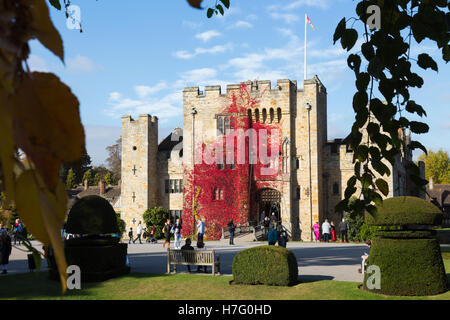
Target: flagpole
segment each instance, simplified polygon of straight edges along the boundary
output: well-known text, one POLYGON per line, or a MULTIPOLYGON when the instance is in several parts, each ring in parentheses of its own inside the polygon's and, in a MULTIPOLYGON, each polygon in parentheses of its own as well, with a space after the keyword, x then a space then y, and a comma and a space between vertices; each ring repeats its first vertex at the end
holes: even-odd
POLYGON ((305 31, 304 48, 304 80, 308 79, 307 78, 307 15, 305 12, 305 31))

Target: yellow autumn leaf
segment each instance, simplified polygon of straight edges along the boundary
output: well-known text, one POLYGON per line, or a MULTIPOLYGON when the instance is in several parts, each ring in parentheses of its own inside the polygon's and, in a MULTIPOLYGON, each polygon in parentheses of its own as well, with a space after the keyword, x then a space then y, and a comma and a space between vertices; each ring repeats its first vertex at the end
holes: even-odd
POLYGON ((12 118, 7 107, 7 101, 4 92, 0 91, 0 162, 2 170, 4 187, 6 196, 6 203, 9 203, 10 199, 14 199, 14 175, 13 171, 14 165, 14 157, 15 145, 13 135, 12 121, 11 120, 12 118))
POLYGON ((64 187, 60 181, 56 188, 56 193, 49 192, 46 188, 41 178, 38 173, 32 170, 26 170, 21 173, 16 182, 16 205, 17 211, 27 228, 34 237, 46 246, 51 243, 60 275, 63 292, 66 290, 66 282, 67 276, 66 272, 67 266, 64 253, 64 248, 61 236, 61 230, 64 220, 67 207, 67 197, 64 191, 64 187))
POLYGON ((187 0, 189 4, 193 7, 200 9, 202 9, 201 5, 202 1, 203 0, 187 0))
POLYGON ((36 37, 45 47, 51 51, 56 55, 64 62, 64 55, 63 42, 61 37, 50 18, 49 13, 48 7, 45 0, 32 0, 30 8, 31 14, 31 18, 32 36, 36 37))
POLYGON ((79 112, 79 103, 68 86, 61 82, 58 77, 50 73, 33 72, 30 77, 25 76, 11 99, 14 109, 15 122, 14 129, 17 144, 32 161, 45 180, 50 189, 54 192, 58 179, 58 173, 62 162, 69 163, 75 162, 83 156, 85 145, 85 136, 79 112))

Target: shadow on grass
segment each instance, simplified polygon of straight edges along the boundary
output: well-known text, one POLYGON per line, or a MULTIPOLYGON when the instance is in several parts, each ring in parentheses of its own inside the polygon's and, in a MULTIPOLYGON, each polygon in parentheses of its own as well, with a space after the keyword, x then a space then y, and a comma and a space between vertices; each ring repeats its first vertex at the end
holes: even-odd
POLYGON ((63 297, 61 293, 61 285, 59 281, 51 280, 49 277, 48 272, 44 271, 40 272, 26 273, 2 276, 0 278, 0 286, 3 290, 0 290, 0 299, 37 300, 56 299, 68 297, 74 298, 87 299, 95 295, 89 290, 102 286, 102 284, 106 282, 128 278, 147 279, 153 277, 168 277, 171 275, 163 274, 155 274, 133 273, 101 282, 82 283, 82 290, 67 290, 63 297))

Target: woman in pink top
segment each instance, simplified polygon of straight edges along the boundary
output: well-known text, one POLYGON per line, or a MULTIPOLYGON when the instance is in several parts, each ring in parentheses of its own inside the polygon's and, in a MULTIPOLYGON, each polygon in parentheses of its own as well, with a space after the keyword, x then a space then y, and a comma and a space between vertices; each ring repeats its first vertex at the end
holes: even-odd
POLYGON ((314 229, 315 239, 316 243, 319 239, 320 233, 319 229, 320 227, 317 221, 316 222, 313 227, 314 229))

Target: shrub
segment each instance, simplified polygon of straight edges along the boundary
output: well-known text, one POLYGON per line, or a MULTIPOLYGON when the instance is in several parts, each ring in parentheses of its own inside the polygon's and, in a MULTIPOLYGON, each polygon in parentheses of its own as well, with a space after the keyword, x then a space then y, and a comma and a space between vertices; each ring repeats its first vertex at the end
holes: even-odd
POLYGON ((371 240, 374 236, 377 229, 377 227, 373 226, 369 226, 368 224, 364 223, 363 223, 360 229, 360 232, 359 237, 361 241, 364 241, 371 240))
MULTIPOLYGON (((375 265, 379 267, 381 276, 380 289, 375 289, 370 291, 384 294, 401 296, 420 295, 435 295, 447 291, 447 279, 442 259, 439 245, 436 239, 385 239, 376 237, 372 242, 372 245, 366 266, 375 265)), ((369 274, 365 274, 364 288, 368 290, 366 283, 369 274)))
POLYGON ((382 205, 377 207, 377 212, 375 218, 369 214, 366 214, 366 222, 370 225, 386 226, 395 225, 410 225, 414 224, 419 225, 439 225, 442 221, 443 214, 438 207, 429 202, 417 197, 406 196, 402 197, 394 197, 383 200, 382 205))
POLYGON ((161 207, 155 207, 151 209, 148 209, 144 212, 143 217, 144 223, 146 224, 147 230, 151 231, 150 230, 151 226, 155 226, 155 238, 160 239, 162 239, 164 235, 162 230, 166 221, 167 220, 169 216, 169 212, 168 210, 161 207))
POLYGON ((297 281, 298 275, 298 266, 297 261, 293 253, 289 250, 285 248, 277 246, 259 246, 244 250, 237 254, 233 260, 232 269, 234 283, 241 284, 258 284, 282 286, 294 285, 297 281))
POLYGON ((71 209, 68 215, 66 229, 67 233, 78 234, 106 234, 119 233, 119 226, 118 228, 116 213, 110 203, 105 199, 99 196, 93 195, 84 197, 76 202, 71 209))
POLYGON ((362 224, 363 226, 364 221, 364 217, 363 217, 359 215, 354 215, 350 213, 345 213, 344 217, 349 226, 348 235, 349 240, 352 241, 357 241, 357 242, 361 241, 360 235, 362 224))
POLYGON ((123 235, 123 232, 124 234, 126 228, 126 224, 124 220, 122 219, 119 213, 116 213, 118 227, 119 229, 119 235, 121 239, 123 235))

